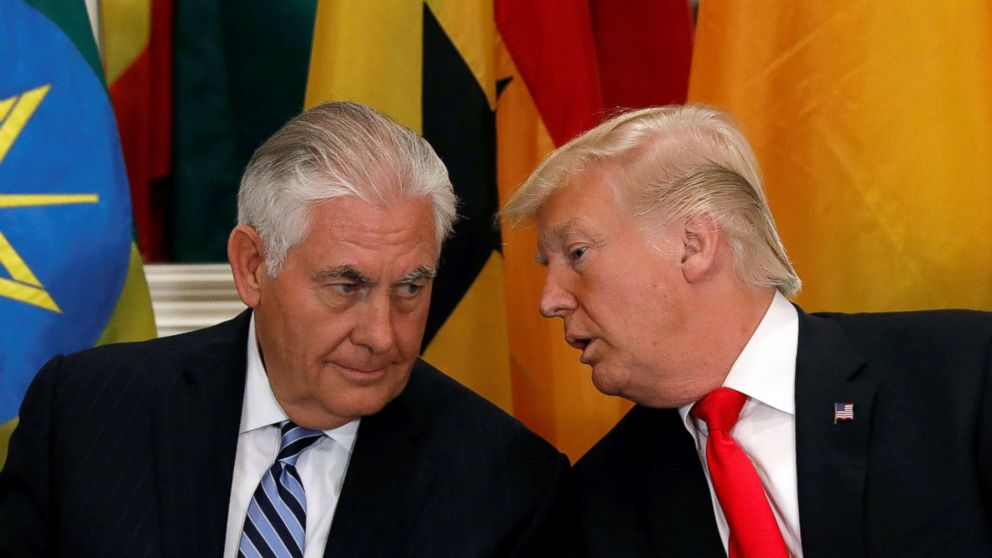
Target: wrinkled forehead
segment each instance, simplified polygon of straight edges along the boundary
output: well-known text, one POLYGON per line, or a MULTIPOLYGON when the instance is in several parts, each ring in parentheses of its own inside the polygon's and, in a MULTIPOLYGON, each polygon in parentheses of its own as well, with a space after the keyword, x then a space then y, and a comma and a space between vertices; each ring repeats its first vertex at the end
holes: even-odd
POLYGON ((570 229, 568 224, 609 217, 631 222, 639 219, 638 208, 644 197, 644 185, 637 182, 641 177, 633 176, 617 159, 586 164, 582 169, 564 176, 558 185, 536 209, 533 215, 540 235, 551 235, 570 229))
POLYGON ((591 232, 619 222, 628 221, 632 215, 618 184, 618 175, 615 169, 604 165, 586 172, 573 175, 563 184, 549 195, 535 212, 538 245, 546 245, 579 230, 591 232))
POLYGON ((431 200, 426 197, 396 198, 387 201, 375 198, 366 199, 353 195, 346 195, 316 202, 309 207, 309 228, 301 243, 321 243, 334 241, 349 244, 384 245, 430 243, 431 255, 436 255, 435 238, 436 226, 431 200))

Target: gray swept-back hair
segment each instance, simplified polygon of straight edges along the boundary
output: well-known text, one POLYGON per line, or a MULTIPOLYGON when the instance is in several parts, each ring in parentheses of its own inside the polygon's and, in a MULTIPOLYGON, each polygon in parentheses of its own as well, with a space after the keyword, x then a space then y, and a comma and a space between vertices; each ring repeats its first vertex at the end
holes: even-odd
POLYGON ((293 118, 255 151, 242 178, 238 198, 238 222, 255 228, 265 244, 267 269, 270 276, 278 276, 289 249, 305 237, 309 228, 309 210, 314 204, 337 197, 352 196, 370 204, 386 207, 397 201, 429 197, 433 208, 437 253, 450 233, 456 216, 457 201, 445 166, 427 141, 367 106, 348 102, 331 102, 314 107, 293 118))
POLYGON ((656 216, 663 220, 708 215, 714 220, 732 249, 735 272, 742 282, 755 286, 774 287, 790 297, 800 291, 801 282, 787 256, 765 197, 756 159, 747 141, 729 116, 715 109, 700 105, 672 105, 630 111, 610 119, 572 140, 549 155, 518 190, 502 211, 502 217, 515 225, 534 215, 550 195, 580 174, 605 166, 616 171, 624 198, 629 193, 635 217, 656 216))

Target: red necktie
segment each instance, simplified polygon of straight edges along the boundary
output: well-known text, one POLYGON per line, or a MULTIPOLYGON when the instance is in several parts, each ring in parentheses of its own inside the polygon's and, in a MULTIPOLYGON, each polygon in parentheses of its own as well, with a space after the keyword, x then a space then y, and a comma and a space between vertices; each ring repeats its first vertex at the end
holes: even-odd
POLYGON ((708 394, 691 408, 691 414, 705 422, 709 431, 706 452, 712 483, 720 505, 729 524, 729 558, 788 558, 788 551, 759 478, 749 458, 729 434, 736 423, 747 396, 729 388, 721 387, 708 394))

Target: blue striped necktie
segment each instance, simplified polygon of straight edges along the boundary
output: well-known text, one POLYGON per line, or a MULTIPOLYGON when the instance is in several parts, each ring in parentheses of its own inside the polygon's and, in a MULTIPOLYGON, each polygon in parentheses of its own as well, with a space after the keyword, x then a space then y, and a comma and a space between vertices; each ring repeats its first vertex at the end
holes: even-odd
POLYGON ((302 428, 287 420, 279 424, 281 435, 280 449, 276 461, 264 474, 251 500, 239 546, 238 558, 302 558, 305 545, 306 513, 306 496, 296 465, 300 455, 322 437, 325 433, 302 428))

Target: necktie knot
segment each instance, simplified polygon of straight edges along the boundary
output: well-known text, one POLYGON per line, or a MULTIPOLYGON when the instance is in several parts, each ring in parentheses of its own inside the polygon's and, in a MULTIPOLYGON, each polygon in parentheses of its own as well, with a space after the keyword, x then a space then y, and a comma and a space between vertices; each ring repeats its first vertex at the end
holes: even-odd
POLYGON ((279 423, 281 434, 280 449, 277 458, 278 461, 289 465, 295 466, 301 454, 313 445, 317 441, 324 436, 324 432, 311 430, 301 427, 291 421, 287 420, 279 423))
POLYGON ((303 558, 306 540, 306 524, 307 502, 305 489, 295 464, 302 453, 324 436, 323 432, 305 429, 287 420, 279 423, 281 435, 280 449, 276 461, 263 475, 249 505, 239 546, 238 558, 260 557, 285 558, 303 558))
POLYGON ((742 408, 747 399, 746 395, 727 387, 720 387, 710 393, 694 404, 690 412, 695 417, 704 421, 710 431, 721 431, 728 434, 736 423, 739 417, 742 408))

